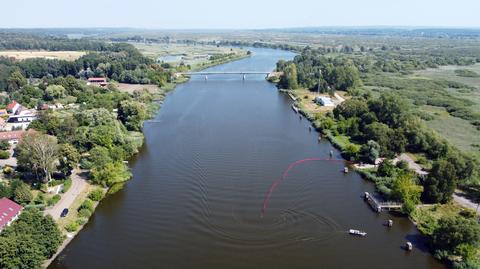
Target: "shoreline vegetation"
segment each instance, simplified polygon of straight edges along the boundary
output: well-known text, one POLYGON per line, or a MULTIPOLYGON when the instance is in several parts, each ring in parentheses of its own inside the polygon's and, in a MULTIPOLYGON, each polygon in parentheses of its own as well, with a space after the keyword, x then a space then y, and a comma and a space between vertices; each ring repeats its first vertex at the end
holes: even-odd
POLYGON ((451 201, 456 187, 466 189, 477 186, 480 166, 474 157, 460 151, 424 124, 415 107, 399 94, 388 92, 373 93, 364 86, 364 79, 371 79, 374 75, 366 71, 360 72, 359 60, 344 56, 330 56, 321 49, 306 48, 291 61, 278 61, 276 72, 282 72, 281 76, 272 80, 281 91, 290 95, 298 112, 311 121, 314 128, 340 150, 345 159, 356 163, 356 171, 365 179, 374 183, 377 191, 385 200, 403 204, 402 213, 409 217, 422 235, 426 236, 428 245, 436 258, 455 268, 478 268, 480 264, 480 228, 475 211, 458 206, 451 201), (315 99, 317 95, 332 99, 336 107, 324 107, 316 104, 315 99))
POLYGON ((22 216, 29 216, 14 223, 0 234, 0 268, 15 268, 27 264, 32 268, 47 267, 62 251, 88 222, 100 201, 109 195, 119 191, 132 176, 127 163, 138 152, 144 141, 142 130, 144 121, 154 117, 167 95, 179 84, 188 81, 188 77, 175 77, 174 73, 206 68, 249 57, 251 52, 244 51, 212 56, 194 66, 174 65, 155 61, 142 55, 132 45, 120 43, 106 43, 94 41, 58 39, 20 34, 7 34, 11 42, 3 45, 15 50, 18 44, 28 45, 32 41, 36 49, 46 50, 59 46, 66 50, 89 51, 73 61, 37 57, 19 60, 11 58, 0 57, 0 88, 7 92, 0 97, 0 106, 4 106, 14 100, 30 109, 38 109, 37 118, 27 127, 34 131, 26 133, 16 147, 17 169, 5 166, 0 184, 0 196, 9 198, 26 207, 22 216), (107 85, 90 84, 85 80, 91 77, 105 77, 108 81, 107 85), (69 210, 66 217, 52 216, 37 209, 45 209, 49 212, 63 211, 63 206, 69 210), (47 230, 36 231, 20 227, 34 225, 34 222, 43 222, 47 230), (128 84, 144 84, 149 90, 128 89, 128 84), (28 246, 34 250, 48 248, 48 252, 24 252, 28 246), (75 195, 74 201, 65 201, 67 195, 75 195), (78 180, 85 182, 81 188, 76 184, 78 180), (25 238, 21 243, 18 238, 25 238), (44 43, 36 43, 39 39, 44 43), (120 85, 112 82, 125 83, 120 85))

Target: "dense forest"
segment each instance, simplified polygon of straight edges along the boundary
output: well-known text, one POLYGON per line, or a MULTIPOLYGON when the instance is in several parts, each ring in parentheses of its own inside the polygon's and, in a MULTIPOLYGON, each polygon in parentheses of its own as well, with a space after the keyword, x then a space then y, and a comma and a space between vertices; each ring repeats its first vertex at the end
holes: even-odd
POLYGON ((108 43, 95 41, 79 40, 72 40, 63 38, 33 37, 21 35, 17 41, 8 38, 10 34, 5 34, 5 39, 0 32, 0 40, 4 40, 4 48, 21 50, 26 49, 67 50, 87 50, 91 52, 72 62, 63 60, 39 58, 26 59, 22 61, 0 57, 0 89, 7 90, 11 89, 8 79, 15 70, 19 70, 23 76, 30 78, 55 77, 72 75, 77 78, 87 78, 97 76, 103 76, 121 82, 129 83, 154 84, 161 86, 168 82, 171 76, 171 70, 166 69, 149 58, 142 55, 136 48, 129 44, 119 43, 108 43))

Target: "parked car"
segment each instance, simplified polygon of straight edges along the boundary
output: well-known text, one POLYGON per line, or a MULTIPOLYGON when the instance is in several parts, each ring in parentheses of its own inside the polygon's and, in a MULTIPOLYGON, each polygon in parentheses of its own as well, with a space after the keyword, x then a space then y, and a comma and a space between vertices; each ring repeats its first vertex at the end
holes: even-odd
POLYGON ((61 218, 62 216, 62 218, 67 216, 68 212, 69 212, 68 208, 64 208, 60 215, 61 218))

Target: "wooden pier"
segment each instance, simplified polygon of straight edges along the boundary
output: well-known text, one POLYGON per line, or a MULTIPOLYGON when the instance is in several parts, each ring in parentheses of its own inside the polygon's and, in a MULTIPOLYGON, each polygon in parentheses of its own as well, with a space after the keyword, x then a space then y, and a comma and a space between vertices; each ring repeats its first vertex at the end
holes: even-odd
POLYGON ((393 202, 380 202, 367 192, 365 192, 364 195, 364 199, 375 211, 379 213, 383 211, 400 211, 402 208, 402 204, 393 202))

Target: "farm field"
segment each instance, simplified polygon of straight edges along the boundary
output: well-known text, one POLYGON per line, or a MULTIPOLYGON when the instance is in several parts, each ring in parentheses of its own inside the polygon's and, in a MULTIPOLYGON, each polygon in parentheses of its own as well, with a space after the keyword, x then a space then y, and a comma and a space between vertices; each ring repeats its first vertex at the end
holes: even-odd
POLYGON ((19 51, 0 51, 0 57, 14 58, 17 60, 22 60, 32 58, 38 58, 57 59, 62 60, 73 61, 77 59, 86 54, 86 52, 82 51, 33 51, 29 50, 25 51, 17 50, 19 51))

